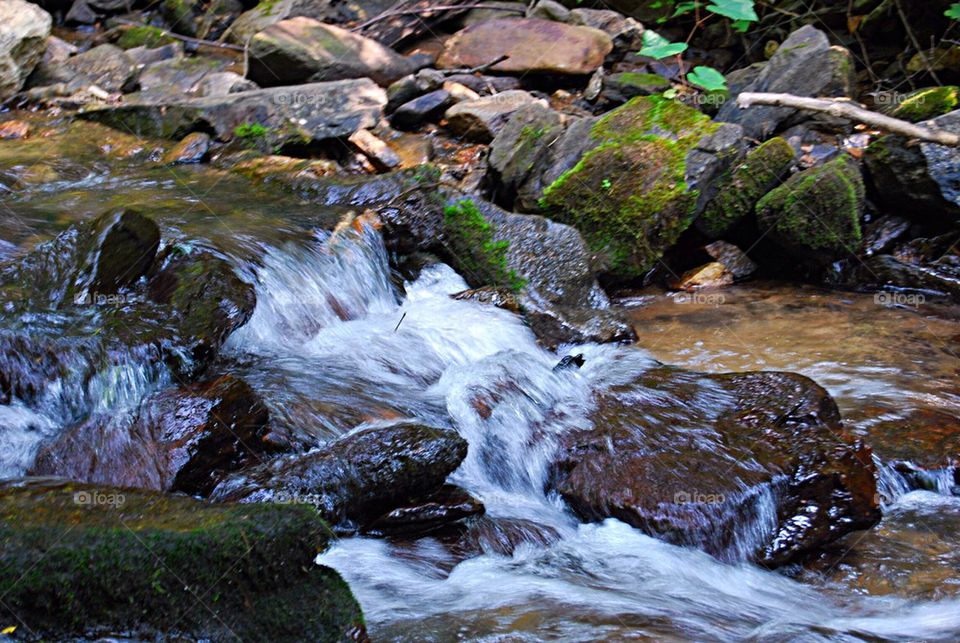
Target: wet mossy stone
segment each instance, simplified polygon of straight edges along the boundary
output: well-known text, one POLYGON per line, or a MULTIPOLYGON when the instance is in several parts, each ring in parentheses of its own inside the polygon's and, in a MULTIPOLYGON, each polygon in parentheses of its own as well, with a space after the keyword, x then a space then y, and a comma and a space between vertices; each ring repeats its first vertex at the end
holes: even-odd
POLYGON ((776 137, 764 143, 749 153, 744 161, 731 172, 727 173, 721 181, 717 195, 709 202, 704 212, 697 220, 697 228, 712 238, 719 238, 740 220, 753 214, 755 206, 760 199, 779 184, 782 178, 786 176, 796 159, 795 150, 784 138, 776 137))
POLYGON ((824 263, 857 251, 861 240, 860 219, 864 209, 865 190, 859 166, 853 157, 842 155, 827 163, 796 174, 762 198, 756 207, 759 226, 780 246, 797 258, 813 264, 824 263))
POLYGON ((545 213, 553 219, 576 226, 584 236, 591 250, 601 257, 603 271, 614 280, 636 279, 644 275, 691 224, 701 209, 701 193, 720 172, 739 158, 740 136, 725 137, 726 143, 709 142, 722 128, 697 110, 675 101, 656 96, 635 98, 595 121, 589 131, 588 149, 575 164, 545 188, 540 203, 545 213))
POLYGON ((0 581, 5 622, 20 625, 16 634, 39 640, 92 638, 121 633, 134 638, 177 637, 214 640, 321 641, 365 640, 363 615, 348 586, 334 570, 313 564, 314 557, 328 546, 330 530, 311 507, 300 505, 249 504, 245 505, 212 505, 184 497, 39 479, 4 483, 0 488, 0 581))
POLYGON ((883 111, 893 117, 914 122, 918 122, 934 118, 948 113, 956 109, 960 100, 960 89, 956 86, 942 86, 916 90, 908 94, 895 104, 883 111))

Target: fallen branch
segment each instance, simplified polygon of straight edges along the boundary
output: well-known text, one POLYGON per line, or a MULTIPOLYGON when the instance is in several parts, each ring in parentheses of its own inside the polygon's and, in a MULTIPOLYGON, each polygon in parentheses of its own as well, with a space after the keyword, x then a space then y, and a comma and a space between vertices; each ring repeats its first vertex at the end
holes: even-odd
MULTIPOLYGON (((237 51, 244 52, 245 48, 242 46, 219 42, 190 37, 175 33, 168 30, 157 27, 156 29, 163 35, 186 43, 232 50, 237 51)), ((121 19, 116 19, 115 22, 123 26, 140 27, 147 26, 142 23, 121 19)))
POLYGON ((475 67, 454 69, 440 70, 443 75, 448 76, 466 74, 473 74, 478 73, 482 74, 488 71, 495 66, 509 58, 509 54, 503 54, 489 62, 475 67))
POLYGON ((953 147, 960 146, 960 136, 950 132, 932 129, 874 112, 848 101, 812 98, 780 93, 759 93, 743 92, 737 98, 737 104, 742 110, 754 105, 765 105, 791 108, 826 113, 832 116, 848 119, 911 138, 953 147))

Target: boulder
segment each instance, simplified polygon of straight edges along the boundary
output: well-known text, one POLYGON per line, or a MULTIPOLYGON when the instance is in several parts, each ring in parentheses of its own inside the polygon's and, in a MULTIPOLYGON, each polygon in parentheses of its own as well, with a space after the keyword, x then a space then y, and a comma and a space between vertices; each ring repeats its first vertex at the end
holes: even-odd
POLYGON ((196 95, 205 97, 212 96, 222 96, 235 93, 252 91, 260 88, 251 81, 233 72, 226 71, 224 72, 214 72, 206 75, 197 83, 196 90, 196 95))
POLYGON ((839 258, 856 253, 860 246, 862 236, 860 222, 865 206, 865 189, 858 163, 848 155, 844 154, 823 165, 798 173, 760 199, 756 206, 758 224, 762 232, 795 257, 807 263, 822 265, 839 258))
POLYGON ((493 139, 488 157, 491 186, 495 200, 508 206, 516 201, 521 187, 525 186, 538 161, 547 154, 550 148, 560 137, 564 130, 566 119, 564 115, 540 104, 521 107, 515 111, 493 139))
POLYGON ((139 639, 165 638, 171 631, 192 639, 222 641, 236 638, 281 641, 312 640, 366 640, 362 614, 347 585, 335 570, 314 564, 317 552, 327 548, 329 529, 311 508, 301 506, 259 505, 211 505, 185 497, 45 480, 7 481, 0 490, 0 512, 5 518, 0 528, 0 590, 4 597, 4 612, 34 637, 50 640, 100 639, 121 633, 139 639))
POLYGON ((620 72, 607 75, 603 77, 600 98, 610 104, 619 105, 636 96, 647 96, 661 93, 671 87, 670 81, 663 77, 656 74, 632 72, 620 72))
POLYGON ((741 249, 734 245, 723 241, 716 241, 705 246, 704 250, 727 270, 736 280, 745 279, 754 273, 757 269, 757 264, 750 259, 741 249))
POLYGON ((69 58, 58 64, 43 65, 30 77, 29 86, 34 87, 63 83, 65 94, 77 92, 94 86, 111 93, 119 93, 130 92, 137 87, 139 70, 134 60, 118 47, 108 44, 103 44, 69 58))
MULTIPOLYGON (((283 20, 296 17, 305 17, 324 22, 334 22, 342 18, 343 6, 335 6, 332 0, 266 0, 258 3, 247 11, 243 12, 231 25, 227 34, 227 39, 235 44, 245 45, 258 33, 283 20)), ((369 16, 378 13, 369 3, 364 7, 368 11, 373 11, 369 16)))
POLYGON ((768 372, 719 375, 688 373, 657 365, 635 376, 631 382, 599 395, 592 419, 595 428, 563 435, 549 484, 584 520, 599 521, 613 516, 655 537, 677 544, 699 547, 724 560, 751 560, 771 567, 789 563, 855 530, 872 526, 879 518, 875 472, 869 449, 844 432, 837 407, 826 391, 803 375, 768 372))
POLYGON ((208 134, 201 132, 195 132, 188 135, 166 153, 163 158, 163 163, 171 165, 198 163, 205 159, 209 150, 211 143, 211 138, 208 134))
POLYGON ((613 45, 609 36, 601 31, 587 27, 574 26, 535 18, 499 18, 467 27, 448 40, 443 53, 438 61, 438 66, 446 69, 471 68, 488 64, 504 54, 510 57, 490 68, 494 72, 520 74, 531 73, 589 75, 602 65, 605 57, 612 49, 613 45))
POLYGON ((163 491, 179 491, 193 495, 206 496, 225 474, 257 461, 266 448, 262 440, 267 431, 268 411, 259 398, 243 380, 228 375, 213 380, 158 393, 144 400, 134 417, 96 416, 63 432, 40 449, 29 475, 61 477, 80 482, 163 491))
POLYGON ((178 100, 186 96, 200 96, 199 86, 207 78, 214 74, 223 72, 229 65, 228 60, 209 57, 175 57, 146 65, 140 73, 139 81, 140 91, 135 100, 178 100))
MULTIPOLYGON (((898 100, 889 103, 881 102, 881 111, 893 117, 913 122, 919 122, 929 120, 956 110, 960 104, 960 87, 949 85, 951 86, 933 87, 915 90, 903 96, 897 96, 898 100)), ((883 98, 884 94, 880 94, 878 98, 883 98)))
POLYGON ((387 113, 391 113, 400 106, 422 95, 443 88, 445 77, 441 72, 433 69, 423 69, 414 74, 407 75, 390 84, 386 91, 388 100, 386 108, 387 113))
POLYGON ((442 88, 420 96, 400 105, 394 111, 390 119, 391 125, 398 129, 405 130, 414 130, 421 126, 424 122, 438 118, 452 102, 451 94, 442 88))
POLYGON ((91 108, 80 113, 81 117, 144 136, 179 139, 194 131, 212 131, 219 140, 229 140, 236 137, 256 138, 256 143, 271 147, 292 143, 302 144, 308 142, 348 136, 359 129, 373 126, 379 118, 386 101, 384 91, 368 79, 355 79, 286 87, 277 87, 208 97, 134 101, 113 106, 91 108))
MULTIPOLYGON (((779 47, 754 80, 742 87, 742 92, 783 92, 801 96, 822 97, 854 96, 855 80, 853 60, 849 51, 840 47, 831 47, 826 34, 811 25, 807 25, 792 33, 779 47)), ((773 135, 793 118, 809 118, 792 108, 771 106, 755 106, 742 110, 736 104, 735 96, 731 96, 732 100, 726 101, 716 120, 741 124, 746 136, 763 140, 773 135)))
POLYGON ((324 519, 342 531, 352 532, 391 511, 439 491, 447 478, 466 456, 467 442, 453 431, 412 424, 400 424, 391 426, 364 429, 346 436, 318 450, 306 454, 280 458, 247 470, 228 478, 217 486, 210 497, 215 501, 248 503, 295 502, 313 505, 324 519))
POLYGON ((482 515, 485 510, 483 504, 461 488, 451 485, 444 485, 440 490, 408 506, 398 507, 378 518, 363 530, 366 534, 377 536, 420 536, 442 529, 450 528, 452 524, 474 516, 482 515))
POLYGON ((733 273, 722 263, 715 261, 689 270, 676 279, 671 281, 670 288, 690 292, 698 290, 723 287, 733 284, 735 279, 733 273))
POLYGON ((264 87, 357 78, 370 78, 379 84, 385 86, 414 71, 416 64, 375 41, 341 28, 304 17, 298 17, 279 22, 256 34, 250 42, 248 77, 259 85, 264 87))
POLYGON ((28 77, 43 57, 47 39, 51 35, 52 17, 37 5, 23 0, 0 0, 0 101, 4 101, 20 91, 28 77))
POLYGON ((523 107, 537 104, 546 107, 546 101, 535 97, 529 93, 521 90, 513 90, 493 95, 464 101, 449 108, 445 114, 448 129, 467 139, 480 142, 490 142, 505 125, 512 114, 523 107))

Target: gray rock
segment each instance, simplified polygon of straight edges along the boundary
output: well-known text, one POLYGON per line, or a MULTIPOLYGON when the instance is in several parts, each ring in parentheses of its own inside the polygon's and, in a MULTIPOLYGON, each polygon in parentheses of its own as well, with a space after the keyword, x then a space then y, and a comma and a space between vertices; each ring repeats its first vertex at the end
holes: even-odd
POLYGON ((75 0, 68 11, 65 20, 69 23, 94 24, 105 15, 116 13, 129 10, 131 4, 129 0, 75 0))
MULTIPOLYGON (((812 26, 808 25, 792 33, 780 46, 753 81, 742 87, 743 92, 785 92, 801 96, 851 96, 855 85, 854 68, 850 52, 843 48, 830 46, 826 34, 812 26)), ((716 120, 741 124, 747 136, 760 139, 764 139, 774 135, 783 124, 799 113, 793 108, 766 106, 754 106, 742 111, 736 104, 736 100, 728 100, 721 109, 716 120)))
POLYGON ((514 90, 462 102, 451 107, 446 111, 447 127, 455 133, 467 139, 482 142, 490 142, 506 124, 511 115, 522 107, 533 105, 547 106, 546 101, 536 98, 529 93, 521 90, 514 90))
POLYGON ((0 100, 5 100, 20 91, 28 77, 43 57, 52 24, 52 18, 48 13, 35 4, 19 0, 0 0, 0 100))
POLYGON ((492 175, 495 199, 499 202, 512 203, 516 198, 518 189, 525 183, 530 173, 563 131, 564 117, 559 113, 540 104, 535 104, 522 107, 512 114, 510 118, 491 143, 488 160, 492 175))
POLYGON ((337 11, 330 0, 277 0, 269 2, 262 2, 240 15, 231 25, 227 36, 230 41, 236 44, 245 45, 258 33, 283 20, 299 16, 324 21, 334 21, 337 17, 337 11))
POLYGON ((216 72, 205 75, 197 84, 195 93, 199 96, 222 96, 230 94, 249 91, 253 91, 260 88, 255 83, 236 73, 235 72, 216 72))
POLYGON ((446 90, 438 89, 405 103, 396 109, 391 117, 391 124, 398 129, 407 130, 415 129, 425 122, 441 115, 452 102, 452 97, 446 90))
POLYGON ((381 116, 386 97, 383 90, 369 79, 355 79, 286 87, 277 87, 224 95, 166 101, 143 101, 89 109, 81 113, 81 117, 113 126, 138 135, 178 139, 193 131, 213 131, 219 140, 231 139, 239 125, 257 123, 264 127, 263 143, 272 146, 348 136, 359 129, 373 126, 381 116))
POLYGON ((414 71, 418 65, 377 42, 341 28, 304 17, 297 17, 280 22, 255 35, 250 42, 248 77, 263 87, 310 82, 328 81, 352 78, 370 78, 384 86, 414 71))
POLYGON ((386 91, 388 100, 386 108, 387 113, 393 113, 399 106, 412 100, 419 96, 442 88, 446 77, 440 72, 433 69, 425 69, 399 79, 388 86, 386 91))
POLYGON ((757 264, 750 259, 740 248, 730 243, 723 241, 716 241, 705 246, 705 249, 710 256, 720 263, 732 274, 735 279, 743 279, 749 276, 755 272, 757 268, 757 264))
POLYGON ((166 97, 176 99, 183 95, 196 96, 200 95, 199 86, 204 79, 213 74, 222 72, 229 64, 228 60, 209 57, 177 57, 149 64, 141 71, 139 81, 141 93, 139 99, 162 99, 166 97))
POLYGON ((149 48, 145 46, 136 47, 126 50, 126 54, 131 58, 138 67, 141 67, 162 61, 180 57, 184 55, 184 50, 183 43, 179 42, 174 42, 158 47, 153 47, 149 48))
POLYGON ((536 4, 528 8, 526 16, 530 18, 538 18, 560 22, 568 22, 571 11, 555 0, 539 0, 536 4))
POLYGON ((80 91, 94 85, 107 92, 120 93, 132 91, 137 85, 139 69, 136 63, 125 51, 113 45, 103 44, 69 58, 63 62, 39 68, 30 78, 29 85, 33 87, 63 83, 69 92, 80 91))

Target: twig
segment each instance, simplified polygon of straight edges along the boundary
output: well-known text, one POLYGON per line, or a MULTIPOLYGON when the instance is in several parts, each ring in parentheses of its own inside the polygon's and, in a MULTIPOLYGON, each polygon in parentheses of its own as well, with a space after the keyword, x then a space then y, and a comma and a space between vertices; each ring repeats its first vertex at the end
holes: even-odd
POLYGON ((398 322, 393 332, 397 332, 397 331, 404 320, 408 312, 404 312, 402 316, 398 322))
POLYGON ((455 75, 466 74, 483 73, 500 63, 506 60, 510 57, 507 53, 499 56, 495 59, 485 64, 470 68, 464 68, 444 70, 440 70, 442 74, 446 76, 455 75))
MULTIPOLYGON (((190 37, 179 34, 157 27, 164 35, 183 42, 194 44, 203 45, 243 52, 245 47, 236 45, 190 37)), ((117 18, 116 22, 120 24, 136 27, 148 26, 141 23, 117 18)))
POLYGON ((360 31, 371 25, 388 18, 406 15, 415 15, 446 11, 474 9, 484 9, 494 11, 499 11, 517 13, 525 13, 524 9, 511 7, 500 7, 491 5, 479 4, 472 5, 440 5, 417 9, 387 11, 377 15, 358 25, 349 30, 353 32, 360 31))
POLYGON ((754 105, 767 105, 822 112, 835 116, 861 122, 893 133, 929 142, 955 147, 960 145, 960 136, 950 132, 922 127, 918 125, 871 111, 851 102, 827 99, 810 98, 781 93, 759 93, 743 92, 737 98, 737 104, 742 110, 754 105))

